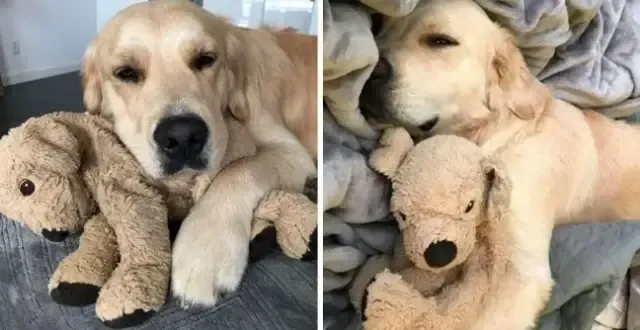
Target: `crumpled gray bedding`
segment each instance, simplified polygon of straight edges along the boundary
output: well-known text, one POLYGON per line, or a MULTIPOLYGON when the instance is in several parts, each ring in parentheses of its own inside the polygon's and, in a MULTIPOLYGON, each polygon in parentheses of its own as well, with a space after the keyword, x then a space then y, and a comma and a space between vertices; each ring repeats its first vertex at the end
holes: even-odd
MULTIPOLYGON (((258 329, 279 330, 315 329, 317 325, 317 265, 292 260, 279 253, 274 253, 250 266, 239 291, 231 295, 214 308, 182 310, 174 299, 170 299, 163 309, 142 326, 127 328, 133 330, 168 330, 179 329, 190 330, 223 329, 252 330, 258 329)), ((42 330, 57 329, 80 330, 109 329, 100 323, 95 314, 94 306, 81 307, 66 307, 54 303, 48 294, 48 281, 57 264, 77 247, 77 239, 68 239, 60 244, 47 241, 0 214, 0 330, 42 330)))
MULTIPOLYGON (((348 0, 334 1, 324 0, 324 206, 324 315, 325 329, 357 328, 359 323, 348 303, 345 291, 359 266, 371 255, 389 252, 397 232, 394 221, 388 217, 387 201, 389 188, 385 180, 368 168, 366 163, 367 155, 375 145, 376 132, 368 126, 358 110, 359 95, 378 58, 378 52, 370 27, 370 13, 377 12, 390 16, 402 16, 414 10, 418 0, 348 0)), ((556 96, 586 108, 594 108, 611 117, 623 117, 639 110, 640 48, 640 2, 616 0, 476 0, 495 19, 514 33, 532 71, 551 88, 556 96)), ((540 329, 585 329, 611 298, 630 264, 630 257, 639 247, 633 237, 640 235, 640 225, 630 224, 599 225, 586 224, 556 230, 551 257, 558 285, 540 325, 540 329), (576 272, 561 266, 569 263, 584 271, 576 272), (593 267, 607 268, 597 273, 593 267)))

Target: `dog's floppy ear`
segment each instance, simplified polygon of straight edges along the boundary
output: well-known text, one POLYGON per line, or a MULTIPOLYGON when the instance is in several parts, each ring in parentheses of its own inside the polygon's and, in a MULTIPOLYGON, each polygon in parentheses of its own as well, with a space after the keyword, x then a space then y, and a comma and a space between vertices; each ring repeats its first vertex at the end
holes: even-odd
POLYGON ((277 47, 274 42, 265 42, 265 39, 274 38, 268 30, 233 28, 227 35, 225 46, 225 53, 229 83, 228 90, 229 95, 228 104, 229 110, 234 117, 241 122, 246 122, 254 114, 260 113, 262 109, 275 109, 279 95, 282 91, 271 85, 281 77, 274 77, 273 72, 283 72, 283 62, 278 58, 283 58, 282 50, 277 47))
POLYGON ((483 162, 483 168, 486 180, 486 186, 487 215, 489 219, 502 219, 507 216, 509 209, 511 193, 511 183, 506 170, 502 164, 487 157, 483 162))
POLYGON ((488 106, 491 111, 510 111, 520 119, 529 120, 537 117, 549 104, 551 97, 550 91, 539 82, 529 71, 521 53, 515 44, 513 36, 503 29, 499 29, 496 39, 495 53, 489 65, 488 78, 488 106))
POLYGON ((81 71, 83 88, 83 98, 85 106, 88 112, 93 114, 97 114, 101 112, 102 98, 102 90, 99 73, 96 65, 97 47, 93 41, 86 50, 83 58, 81 71))
POLYGON ((79 142, 66 125, 51 118, 37 118, 29 120, 22 125, 14 135, 16 146, 14 150, 17 156, 27 162, 54 172, 64 174, 69 174, 77 172, 80 166, 81 159, 79 142))

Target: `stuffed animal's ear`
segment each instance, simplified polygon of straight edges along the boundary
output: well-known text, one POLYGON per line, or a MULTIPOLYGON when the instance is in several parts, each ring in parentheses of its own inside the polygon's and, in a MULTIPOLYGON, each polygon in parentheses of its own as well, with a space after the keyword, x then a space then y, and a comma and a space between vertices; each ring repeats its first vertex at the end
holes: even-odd
POLYGON ((97 50, 95 44, 91 43, 85 52, 82 63, 82 67, 81 71, 83 88, 83 100, 86 108, 89 113, 96 114, 100 113, 102 109, 102 91, 100 78, 96 63, 97 50))
POLYGON ((499 163, 490 159, 486 159, 483 163, 483 167, 486 180, 486 185, 487 215, 489 219, 500 219, 506 216, 509 209, 511 192, 511 183, 505 168, 499 163))
POLYGON ((497 34, 495 53, 490 64, 487 88, 487 106, 492 111, 510 111, 520 119, 529 120, 537 117, 549 105, 551 98, 551 92, 539 82, 529 71, 521 53, 515 44, 514 39, 509 33, 501 29, 501 33, 497 34))
POLYGON ((53 171, 57 173, 68 174, 77 172, 80 166, 81 159, 79 142, 66 125, 57 121, 52 118, 37 118, 27 121, 20 129, 20 134, 16 137, 18 145, 15 149, 17 156, 29 163, 53 171))
POLYGON ((408 132, 403 128, 393 128, 385 130, 381 138, 379 148, 373 151, 369 159, 369 163, 372 168, 378 172, 390 178, 394 176, 395 172, 402 163, 409 151, 413 148, 414 144, 412 139, 408 132))

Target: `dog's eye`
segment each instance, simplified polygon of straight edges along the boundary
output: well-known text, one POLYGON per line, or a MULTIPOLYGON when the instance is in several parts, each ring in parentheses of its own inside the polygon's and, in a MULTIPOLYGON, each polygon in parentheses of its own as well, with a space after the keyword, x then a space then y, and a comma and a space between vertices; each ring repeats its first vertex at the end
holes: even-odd
POLYGON ((212 66, 215 62, 215 56, 211 54, 200 54, 193 59, 191 63, 191 66, 194 70, 201 71, 207 68, 212 66))
POLYGON ((440 48, 456 46, 460 44, 453 38, 449 36, 442 34, 430 34, 425 36, 423 40, 426 45, 433 48, 440 48))
POLYGON ((465 213, 468 213, 473 209, 475 202, 474 200, 471 200, 468 204, 465 210, 465 213))
POLYGON ((128 66, 124 66, 119 68, 114 71, 114 76, 118 79, 124 82, 136 83, 140 80, 141 76, 141 72, 138 70, 132 67, 128 66))
POLYGON ((25 179, 26 180, 22 180, 19 184, 19 189, 20 193, 24 196, 28 196, 32 195, 35 191, 35 185, 32 181, 25 179))

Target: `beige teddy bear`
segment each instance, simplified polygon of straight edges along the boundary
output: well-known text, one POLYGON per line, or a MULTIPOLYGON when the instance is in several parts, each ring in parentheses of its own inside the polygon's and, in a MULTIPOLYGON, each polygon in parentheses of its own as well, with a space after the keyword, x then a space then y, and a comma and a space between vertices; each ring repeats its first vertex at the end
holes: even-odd
POLYGON ((471 329, 491 295, 490 291, 496 287, 506 270, 508 261, 506 249, 512 247, 507 234, 508 225, 506 221, 510 190, 510 183, 501 166, 483 155, 479 147, 462 138, 450 135, 435 136, 415 145, 407 131, 401 128, 386 130, 381 140, 381 147, 372 153, 369 165, 392 180, 391 209, 397 219, 402 235, 392 258, 374 257, 365 264, 354 281, 350 294, 354 305, 363 312, 365 329, 405 329, 462 330, 471 329))
MULTIPOLYGON (((167 218, 183 218, 193 204, 204 193, 214 175, 207 173, 187 173, 159 182, 146 177, 134 158, 118 140, 110 123, 102 118, 90 115, 60 112, 30 119, 0 140, 0 212, 22 223, 32 230, 50 240, 61 241, 69 234, 83 230, 78 249, 62 261, 52 276, 49 285, 49 291, 54 301, 67 305, 82 306, 96 302, 96 315, 108 326, 118 328, 132 326, 144 322, 164 304, 169 284, 171 257, 167 218)), ((252 237, 271 225, 275 225, 279 243, 287 255, 300 258, 308 249, 309 242, 316 226, 316 205, 301 194, 283 191, 274 191, 265 197, 255 212, 257 217, 252 237)), ((230 122, 229 154, 223 165, 256 152, 250 138, 238 123, 230 122)))

